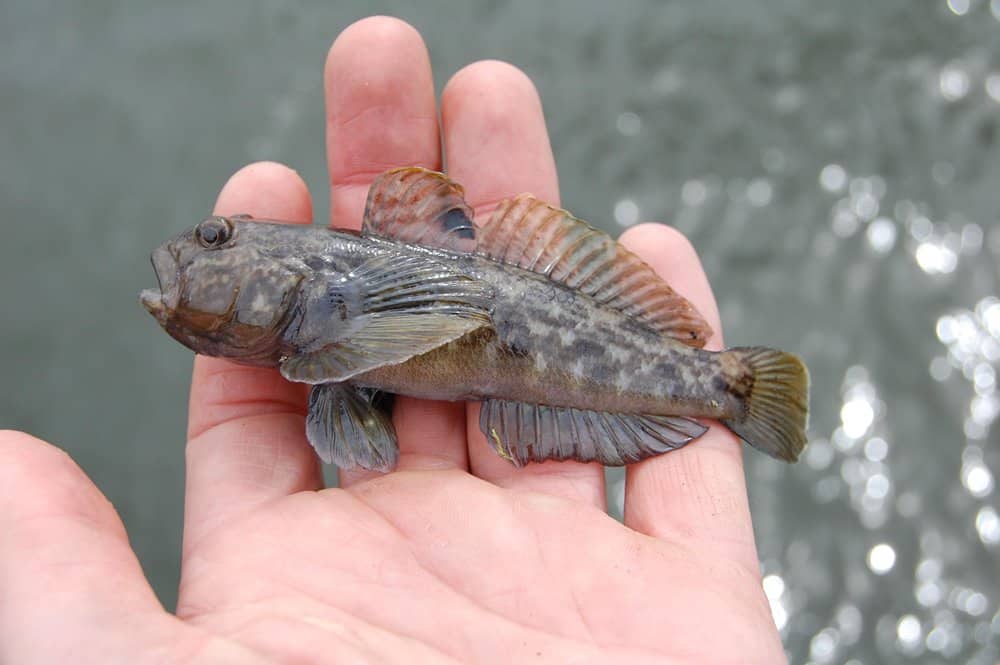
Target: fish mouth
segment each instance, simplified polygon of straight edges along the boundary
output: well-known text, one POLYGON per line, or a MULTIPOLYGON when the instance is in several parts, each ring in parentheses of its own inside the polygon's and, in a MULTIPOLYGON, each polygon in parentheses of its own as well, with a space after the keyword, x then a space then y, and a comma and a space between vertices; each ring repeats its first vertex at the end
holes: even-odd
POLYGON ((141 291, 139 298, 145 309, 161 323, 165 322, 176 303, 179 293, 177 289, 179 280, 178 269, 178 264, 173 255, 166 247, 160 247, 152 253, 151 260, 158 285, 157 289, 145 289, 141 291))
POLYGON ((140 294, 140 301, 147 311, 159 320, 163 320, 166 316, 166 307, 163 301, 163 293, 158 289, 143 289, 140 294))

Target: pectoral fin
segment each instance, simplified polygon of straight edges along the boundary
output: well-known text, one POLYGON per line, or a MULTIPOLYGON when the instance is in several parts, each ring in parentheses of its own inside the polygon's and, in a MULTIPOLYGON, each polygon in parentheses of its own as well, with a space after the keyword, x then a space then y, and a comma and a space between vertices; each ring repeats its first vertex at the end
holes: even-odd
POLYGON ((351 338, 324 346, 312 352, 299 353, 284 360, 280 366, 281 373, 288 380, 313 384, 344 381, 359 374, 387 365, 399 364, 414 356, 427 352, 482 326, 486 322, 473 318, 467 318, 459 312, 450 313, 387 312, 369 317, 351 338))
POLYGON ((681 447, 705 432, 707 428, 694 420, 678 417, 612 413, 490 399, 483 402, 480 418, 480 427, 497 453, 519 467, 529 462, 570 459, 583 462, 596 462, 611 466, 623 466, 681 447))
POLYGON ((456 339, 491 322, 489 308, 492 293, 488 284, 421 257, 403 257, 392 260, 378 257, 361 266, 345 278, 311 285, 303 319, 296 331, 296 343, 300 350, 281 361, 280 370, 287 380, 310 383, 342 382, 356 375, 386 365, 398 364, 456 339))
POLYGON ((326 384, 314 385, 310 392, 306 429, 307 437, 319 457, 326 463, 332 463, 343 469, 358 467, 387 473, 395 467, 398 457, 398 449, 395 432, 389 413, 375 405, 373 401, 376 393, 344 384, 326 384))

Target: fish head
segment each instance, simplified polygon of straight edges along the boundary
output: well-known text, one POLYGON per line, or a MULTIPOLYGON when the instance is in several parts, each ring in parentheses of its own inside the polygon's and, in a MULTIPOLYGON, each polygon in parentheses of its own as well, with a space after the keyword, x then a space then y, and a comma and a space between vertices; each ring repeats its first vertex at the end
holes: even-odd
POLYGON ((229 358, 251 364, 276 364, 280 351, 282 334, 292 317, 302 276, 280 256, 271 250, 279 240, 273 226, 217 216, 209 218, 158 247, 152 254, 151 259, 158 283, 158 289, 145 289, 140 295, 140 302, 171 336, 197 353, 229 358))

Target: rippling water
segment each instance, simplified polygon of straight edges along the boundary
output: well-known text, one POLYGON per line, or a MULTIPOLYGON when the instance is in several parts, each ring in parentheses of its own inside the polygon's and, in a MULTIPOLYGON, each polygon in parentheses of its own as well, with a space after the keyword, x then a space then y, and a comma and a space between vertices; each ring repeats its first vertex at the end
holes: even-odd
POLYGON ((997 371, 1000 367, 1000 153, 1000 0, 799 3, 777 0, 631 3, 627 12, 602 2, 550 2, 543 8, 505 2, 443 3, 271 3, 33 2, 14 0, 0 25, 0 208, 6 221, 0 276, 3 424, 28 429, 67 447, 120 508, 147 570, 167 604, 174 602, 180 518, 183 420, 188 354, 168 344, 135 303, 135 293, 151 279, 146 256, 165 234, 203 216, 227 174, 248 160, 267 158, 290 162, 308 178, 324 216, 320 66, 330 39, 349 22, 375 9, 401 15, 419 27, 429 42, 439 86, 466 61, 486 57, 509 59, 533 75, 545 102, 567 207, 614 232, 644 219, 669 220, 691 237, 715 286, 730 344, 766 343, 802 352, 813 373, 812 445, 802 464, 787 468, 752 454, 746 457, 766 592, 793 663, 957 662, 983 665, 1000 660, 1000 526, 997 371))

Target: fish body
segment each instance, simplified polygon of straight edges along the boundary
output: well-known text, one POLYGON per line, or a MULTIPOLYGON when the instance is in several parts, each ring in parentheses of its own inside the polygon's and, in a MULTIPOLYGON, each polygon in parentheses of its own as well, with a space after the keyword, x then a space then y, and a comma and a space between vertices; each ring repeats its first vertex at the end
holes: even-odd
MULTIPOLYGON (((387 365, 355 377, 356 383, 391 392, 432 399, 479 400, 492 397, 609 412, 716 417, 735 415, 739 407, 722 385, 714 386, 711 377, 725 374, 721 356, 675 341, 643 328, 622 312, 604 307, 532 272, 476 256, 443 256, 438 259, 448 261, 458 270, 490 286, 492 328, 466 336, 400 364, 387 365)), ((406 252, 405 247, 396 246, 395 251, 406 252)))
POLYGON ((780 459, 795 460, 805 443, 807 374, 804 365, 790 354, 759 347, 713 352, 700 348, 712 332, 696 310, 638 259, 607 236, 564 212, 526 195, 501 203, 487 225, 477 227, 457 185, 439 173, 408 167, 387 172, 372 185, 362 233, 213 217, 158 248, 152 257, 161 289, 143 292, 142 302, 173 337, 193 350, 250 364, 279 367, 286 378, 312 384, 306 434, 322 458, 340 465, 390 470, 397 456, 391 420, 375 396, 384 392, 434 399, 483 401, 481 428, 498 453, 518 465, 552 458, 625 464, 680 447, 706 431, 693 417, 718 418, 751 444, 780 459))

